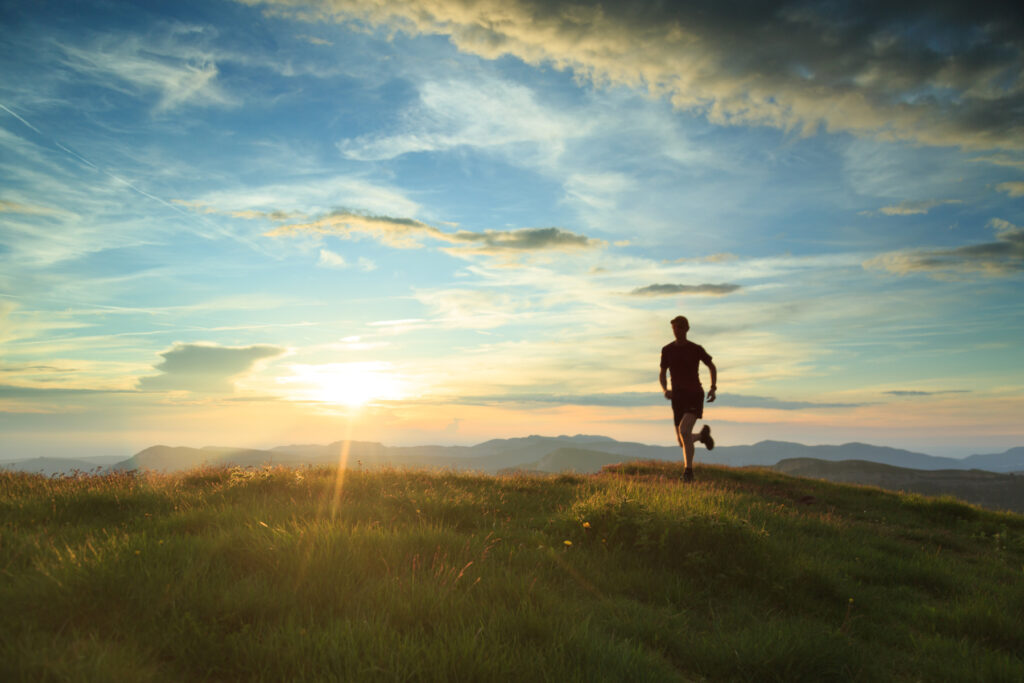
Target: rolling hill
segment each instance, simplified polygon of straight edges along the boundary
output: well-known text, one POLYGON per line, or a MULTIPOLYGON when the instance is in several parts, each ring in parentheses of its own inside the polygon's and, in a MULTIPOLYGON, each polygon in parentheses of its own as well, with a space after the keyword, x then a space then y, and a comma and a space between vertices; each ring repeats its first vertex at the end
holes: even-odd
POLYGON ((931 496, 949 495, 991 509, 1001 509, 1024 513, 1024 476, 978 470, 924 470, 905 468, 859 460, 831 462, 809 458, 797 458, 781 460, 772 469, 790 475, 820 479, 836 482, 876 486, 887 490, 913 492, 931 496))

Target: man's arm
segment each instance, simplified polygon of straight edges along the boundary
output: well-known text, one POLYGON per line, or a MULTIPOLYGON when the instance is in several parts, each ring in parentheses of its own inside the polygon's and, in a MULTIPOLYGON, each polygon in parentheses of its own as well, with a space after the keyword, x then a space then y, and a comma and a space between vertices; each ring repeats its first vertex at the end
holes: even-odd
POLYGON ((712 361, 709 360, 705 362, 710 372, 711 384, 707 396, 708 402, 715 402, 717 386, 717 371, 716 367, 712 361))
POLYGON ((659 379, 664 395, 666 399, 671 399, 671 392, 667 386, 667 368, 661 368, 660 370, 659 379))

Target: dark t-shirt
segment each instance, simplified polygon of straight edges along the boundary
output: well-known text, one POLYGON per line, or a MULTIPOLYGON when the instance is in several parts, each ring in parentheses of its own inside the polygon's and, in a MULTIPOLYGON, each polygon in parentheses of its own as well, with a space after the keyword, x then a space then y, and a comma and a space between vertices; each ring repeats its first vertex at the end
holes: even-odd
POLYGON ((663 347, 661 355, 661 369, 668 368, 671 376, 671 386, 673 391, 691 389, 702 389, 698 370, 700 361, 707 363, 711 361, 711 357, 702 346, 688 340, 681 343, 673 342, 663 347))

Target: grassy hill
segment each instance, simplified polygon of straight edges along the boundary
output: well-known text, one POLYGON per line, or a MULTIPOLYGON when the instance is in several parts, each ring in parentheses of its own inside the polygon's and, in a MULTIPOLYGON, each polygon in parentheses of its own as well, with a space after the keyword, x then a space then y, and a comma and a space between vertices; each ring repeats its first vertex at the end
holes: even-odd
POLYGON ((798 476, 825 479, 831 481, 875 486, 894 491, 908 491, 932 496, 947 495, 990 509, 1003 510, 1024 513, 1024 476, 977 470, 921 470, 898 467, 879 463, 856 460, 831 462, 808 458, 783 459, 772 468, 777 471, 798 476))
POLYGON ((615 454, 599 451, 569 447, 562 447, 552 451, 538 461, 527 463, 515 468, 508 468, 498 472, 502 474, 514 474, 518 472, 535 473, 569 473, 586 474, 598 472, 606 465, 622 462, 623 458, 615 454))
POLYGON ((1024 679, 1024 517, 981 510, 955 501, 796 478, 775 472, 698 466, 698 483, 684 486, 678 463, 612 465, 596 476, 510 476, 395 470, 274 469, 203 468, 175 475, 126 473, 58 479, 0 471, 0 680, 224 680, 875 681, 879 680, 1016 681, 1024 679))

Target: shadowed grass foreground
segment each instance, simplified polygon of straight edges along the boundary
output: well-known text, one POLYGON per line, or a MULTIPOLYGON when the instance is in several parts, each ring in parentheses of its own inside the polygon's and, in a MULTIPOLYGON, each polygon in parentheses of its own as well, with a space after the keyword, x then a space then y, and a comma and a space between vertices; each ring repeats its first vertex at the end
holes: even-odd
POLYGON ((181 475, 116 475, 55 479, 0 472, 0 680, 581 680, 804 680, 1024 681, 1024 517, 988 512, 953 501, 798 479, 761 470, 699 467, 696 485, 682 485, 677 463, 630 463, 591 477, 511 477, 395 470, 347 471, 339 490, 336 469, 200 469, 181 475))

